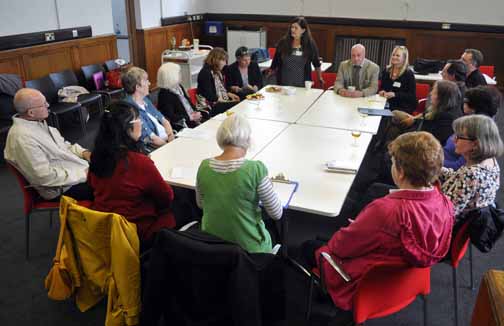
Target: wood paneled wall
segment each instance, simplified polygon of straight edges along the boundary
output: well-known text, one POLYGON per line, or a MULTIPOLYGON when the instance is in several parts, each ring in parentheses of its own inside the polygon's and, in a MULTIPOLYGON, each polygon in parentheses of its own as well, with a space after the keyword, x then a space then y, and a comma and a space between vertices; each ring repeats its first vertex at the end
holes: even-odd
POLYGON ((78 72, 81 66, 91 64, 102 64, 104 61, 117 58, 117 48, 115 35, 107 35, 105 36, 100 36, 54 43, 4 51, 0 51, 0 73, 12 73, 20 75, 25 80, 30 80, 44 77, 50 73, 70 69, 78 72))
MULTIPOLYGON (((179 46, 183 38, 192 39, 190 25, 187 23, 173 25, 146 29, 141 30, 137 30, 137 35, 138 56, 136 64, 147 71, 152 88, 156 87, 157 71, 161 64, 161 55, 164 50, 171 48, 170 42, 172 37, 175 37, 179 46)), ((201 23, 193 23, 194 38, 200 38, 201 32, 201 23)))

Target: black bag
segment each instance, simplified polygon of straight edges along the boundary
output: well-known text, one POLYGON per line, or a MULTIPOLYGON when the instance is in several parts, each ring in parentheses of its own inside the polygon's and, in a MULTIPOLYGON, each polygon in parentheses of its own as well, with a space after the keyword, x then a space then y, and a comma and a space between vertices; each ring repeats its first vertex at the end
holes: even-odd
POLYGON ((471 243, 477 247, 480 251, 485 253, 490 251, 504 230, 504 210, 490 206, 468 212, 466 217, 472 220, 469 229, 471 243))
POLYGON ((414 62, 414 69, 415 73, 419 74, 423 74, 425 75, 431 73, 437 73, 443 69, 445 64, 445 60, 435 60, 418 58, 414 62))

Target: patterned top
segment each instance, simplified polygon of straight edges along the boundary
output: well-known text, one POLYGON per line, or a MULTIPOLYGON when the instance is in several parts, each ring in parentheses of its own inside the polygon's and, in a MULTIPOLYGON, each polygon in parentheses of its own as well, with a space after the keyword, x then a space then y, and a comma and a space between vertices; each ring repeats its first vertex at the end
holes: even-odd
POLYGON ((300 48, 294 48, 292 53, 284 58, 284 62, 281 69, 282 79, 281 84, 287 86, 291 86, 304 87, 305 77, 305 73, 304 69, 305 63, 305 59, 300 48))
POLYGON ((221 100, 228 101, 229 99, 225 86, 224 86, 222 73, 211 71, 212 75, 214 79, 216 92, 217 94, 218 99, 221 100))
POLYGON ((465 165, 455 171, 452 169, 442 167, 440 178, 443 193, 450 198, 454 206, 455 214, 457 220, 462 216, 460 214, 476 208, 482 208, 494 204, 496 196, 496 193, 500 186, 500 169, 496 160, 494 159, 495 167, 488 167, 481 164, 477 164, 470 166, 465 165))

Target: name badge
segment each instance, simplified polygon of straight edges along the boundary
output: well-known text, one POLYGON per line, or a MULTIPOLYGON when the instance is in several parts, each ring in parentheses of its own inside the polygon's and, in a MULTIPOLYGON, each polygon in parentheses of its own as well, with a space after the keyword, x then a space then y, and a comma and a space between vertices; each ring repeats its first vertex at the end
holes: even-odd
POLYGON ((396 82, 393 83, 393 87, 400 88, 401 87, 401 83, 396 81, 396 82))
POLYGON ((303 54, 304 53, 300 50, 294 50, 293 53, 293 55, 298 56, 302 56, 303 54))

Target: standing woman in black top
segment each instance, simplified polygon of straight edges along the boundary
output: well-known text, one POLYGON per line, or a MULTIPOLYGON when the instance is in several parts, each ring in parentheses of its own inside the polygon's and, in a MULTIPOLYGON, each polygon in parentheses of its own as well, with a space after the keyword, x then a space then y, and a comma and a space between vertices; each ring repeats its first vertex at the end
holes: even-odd
POLYGON ((275 55, 270 70, 276 72, 277 82, 280 85, 287 85, 300 87, 304 87, 306 81, 311 80, 311 63, 317 72, 317 77, 323 87, 324 81, 321 74, 321 63, 319 59, 319 54, 318 49, 313 39, 307 22, 304 17, 297 17, 292 21, 286 34, 279 42, 277 46, 275 55))
POLYGON ((381 89, 378 94, 383 97, 387 98, 387 100, 390 110, 400 110, 409 113, 411 113, 415 111, 417 103, 416 96, 416 84, 414 74, 409 68, 409 58, 408 49, 404 46, 396 46, 392 52, 389 65, 384 69, 381 75, 381 89))

